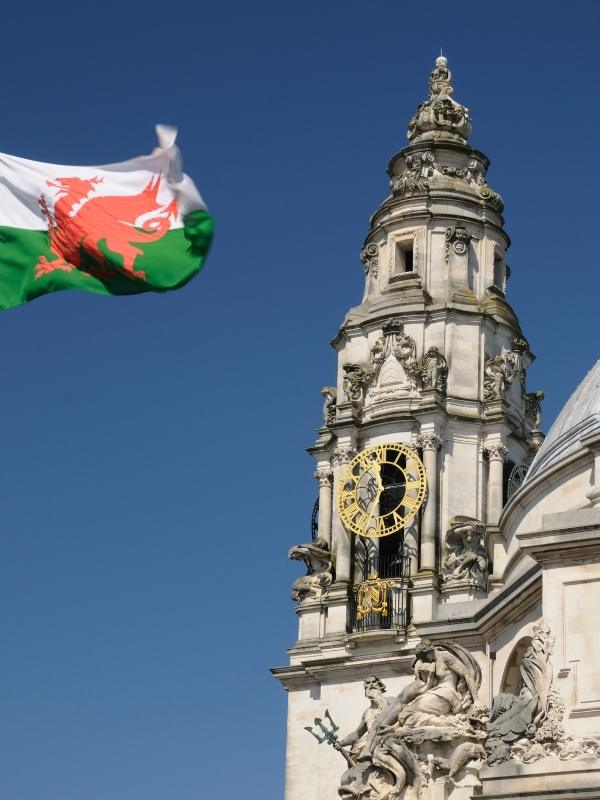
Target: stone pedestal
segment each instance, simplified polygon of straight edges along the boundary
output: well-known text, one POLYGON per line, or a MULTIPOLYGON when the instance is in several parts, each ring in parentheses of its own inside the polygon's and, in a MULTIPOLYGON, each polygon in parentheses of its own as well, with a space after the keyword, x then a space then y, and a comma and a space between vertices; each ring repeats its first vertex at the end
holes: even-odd
POLYGON ((299 621, 299 628, 298 637, 299 641, 313 640, 322 638, 324 634, 323 625, 323 609, 321 599, 308 599, 300 601, 296 609, 296 613, 299 621))
POLYGON ((480 797, 490 800, 596 800, 600 797, 600 767, 598 759, 590 756, 566 761, 550 758, 545 758, 530 764, 511 761, 495 767, 484 767, 480 772, 480 780, 482 785, 480 797))
POLYGON ((348 621, 348 586, 344 584, 334 584, 329 590, 327 594, 327 610, 326 635, 338 633, 346 633, 348 621))
POLYGON ((412 613, 411 618, 412 623, 416 624, 424 622, 429 622, 437 618, 437 611, 439 599, 439 579, 438 575, 432 572, 424 572, 418 574, 412 578, 412 587, 410 591, 412 613))
POLYGON ((442 584, 442 604, 466 602, 487 597, 487 593, 477 582, 470 580, 460 580, 442 584))

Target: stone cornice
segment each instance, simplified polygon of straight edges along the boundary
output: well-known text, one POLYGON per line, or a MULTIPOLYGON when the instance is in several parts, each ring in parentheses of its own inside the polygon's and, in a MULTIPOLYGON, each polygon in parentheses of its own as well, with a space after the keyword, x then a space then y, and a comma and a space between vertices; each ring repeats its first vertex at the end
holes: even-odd
POLYGON ((344 682, 363 679, 367 671, 378 669, 397 674, 411 674, 415 644, 423 637, 438 641, 451 641, 471 646, 482 646, 485 641, 495 637, 510 624, 520 619, 541 602, 541 568, 535 563, 513 582, 492 596, 471 617, 446 619, 415 625, 415 633, 406 639, 401 632, 388 631, 386 636, 379 635, 370 639, 364 635, 337 636, 330 642, 326 639, 306 643, 302 648, 294 647, 288 652, 296 658, 302 658, 302 663, 272 668, 271 673, 288 689, 301 689, 314 682, 344 682), (346 648, 346 653, 328 657, 325 652, 332 645, 346 648))
POLYGON ((370 241, 380 228, 385 229, 392 226, 397 227, 397 223, 401 222, 421 220, 421 224, 434 220, 439 221, 440 226, 454 220, 465 222, 466 213, 473 213, 473 219, 467 216, 466 222, 491 228, 505 240, 507 250, 511 241, 503 226, 505 221, 500 213, 486 208, 484 213, 482 209, 482 201, 467 191, 439 187, 419 195, 387 197, 376 211, 371 215, 368 234, 365 241, 370 241), (445 209, 443 212, 437 212, 430 206, 437 201, 443 201, 445 209), (415 206, 415 201, 421 199, 426 203, 426 207, 415 206), (448 201, 455 207, 455 211, 445 210, 448 201))
MULTIPOLYGON (((484 324, 489 320, 493 325, 493 333, 503 328, 508 335, 522 337, 522 331, 514 316, 516 324, 512 324, 504 318, 499 319, 480 307, 471 305, 458 305, 454 303, 436 303, 426 306, 408 310, 403 309, 400 313, 397 306, 379 309, 366 307, 363 313, 362 306, 355 307, 348 312, 347 319, 354 313, 364 315, 362 319, 355 322, 345 321, 337 336, 330 342, 335 349, 341 342, 352 334, 361 335, 380 329, 385 322, 400 316, 406 325, 415 324, 424 324, 442 321, 453 321, 458 318, 469 317, 472 324, 484 324)), ((535 356, 528 350, 533 361, 535 356)))
POLYGON ((596 508, 586 508, 556 514, 544 515, 543 520, 546 527, 540 530, 517 533, 516 535, 521 551, 529 555, 540 564, 546 566, 586 563, 600 558, 600 511, 596 508))
POLYGON ((370 651, 355 655, 338 656, 333 658, 306 660, 301 664, 297 664, 281 667, 275 667, 270 670, 274 677, 280 681, 287 690, 304 688, 308 684, 316 682, 346 682, 363 679, 367 673, 373 670, 386 671, 392 674, 411 674, 414 655, 414 645, 406 645, 407 649, 406 653, 400 654, 399 647, 395 652, 377 653, 370 651))
POLYGON ((443 619, 421 624, 416 626, 418 635, 424 638, 461 642, 467 641, 471 643, 489 640, 511 623, 521 618, 541 601, 542 581, 541 582, 542 570, 538 564, 534 564, 515 580, 493 595, 478 609, 472 617, 443 619))

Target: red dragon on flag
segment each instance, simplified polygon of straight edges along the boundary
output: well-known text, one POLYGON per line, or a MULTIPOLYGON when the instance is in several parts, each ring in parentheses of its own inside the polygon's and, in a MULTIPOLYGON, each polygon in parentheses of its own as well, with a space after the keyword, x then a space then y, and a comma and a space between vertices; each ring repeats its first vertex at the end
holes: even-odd
POLYGON ((214 221, 192 179, 183 172, 180 153, 176 145, 177 128, 167 125, 156 125, 158 144, 151 153, 108 165, 57 165, 0 153, 0 310, 15 307, 47 294, 71 289, 109 296, 123 296, 151 292, 162 293, 183 287, 202 269, 213 238, 214 221))
POLYGON ((52 261, 41 255, 35 267, 35 280, 55 270, 71 271, 78 269, 98 276, 107 270, 100 265, 106 263, 106 254, 102 249, 102 243, 109 252, 122 257, 122 271, 133 279, 145 280, 145 271, 135 269, 136 258, 144 252, 141 245, 157 241, 169 231, 172 219, 178 216, 178 206, 176 198, 164 206, 158 202, 158 194, 161 187, 161 175, 154 175, 141 192, 135 195, 90 196, 103 181, 101 177, 86 179, 75 177, 65 177, 46 182, 47 186, 57 189, 54 206, 51 210, 45 197, 41 195, 38 202, 48 224, 51 251, 56 257, 52 261), (96 263, 90 267, 90 258, 96 263))

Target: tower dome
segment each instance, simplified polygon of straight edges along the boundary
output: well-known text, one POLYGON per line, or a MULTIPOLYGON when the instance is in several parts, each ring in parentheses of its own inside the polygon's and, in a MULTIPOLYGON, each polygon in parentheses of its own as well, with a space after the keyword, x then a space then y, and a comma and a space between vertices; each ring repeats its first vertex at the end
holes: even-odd
POLYGON ((581 446, 581 439, 600 432, 600 360, 598 360, 568 400, 550 430, 542 446, 538 452, 528 472, 525 482, 529 481, 544 471, 576 452, 581 446))

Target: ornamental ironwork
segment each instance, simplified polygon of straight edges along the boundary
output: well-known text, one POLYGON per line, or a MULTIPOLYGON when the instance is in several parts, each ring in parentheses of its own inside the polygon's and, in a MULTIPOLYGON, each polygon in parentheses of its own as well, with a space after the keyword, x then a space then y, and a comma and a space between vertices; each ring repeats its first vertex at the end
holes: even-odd
POLYGON ((370 614, 378 614, 386 618, 388 614, 388 591, 392 585, 389 581, 384 580, 380 578, 377 572, 372 572, 366 580, 355 586, 353 591, 356 595, 356 619, 359 621, 370 614))
POLYGON ((528 465, 524 464, 516 464, 512 469, 508 478, 507 493, 507 499, 509 499, 516 493, 523 483, 529 469, 528 465))

